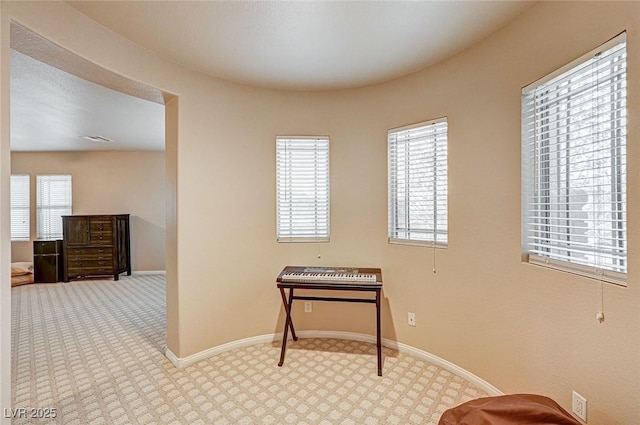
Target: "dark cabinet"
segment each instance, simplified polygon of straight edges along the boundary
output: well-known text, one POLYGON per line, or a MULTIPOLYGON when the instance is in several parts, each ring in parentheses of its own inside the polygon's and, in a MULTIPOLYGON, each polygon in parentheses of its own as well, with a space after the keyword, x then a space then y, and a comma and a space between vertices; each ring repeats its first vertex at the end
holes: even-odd
POLYGON ((33 243, 34 259, 34 283, 55 283, 63 280, 63 271, 62 258, 63 244, 62 240, 35 240, 33 243))
POLYGON ((68 247, 79 246, 90 246, 89 217, 85 216, 68 216, 63 218, 63 233, 64 245, 68 247))
POLYGON ((71 279, 86 277, 112 275, 114 280, 118 280, 121 273, 126 272, 131 276, 130 245, 130 227, 128 213, 118 215, 85 215, 63 216, 63 281, 67 282, 71 279))

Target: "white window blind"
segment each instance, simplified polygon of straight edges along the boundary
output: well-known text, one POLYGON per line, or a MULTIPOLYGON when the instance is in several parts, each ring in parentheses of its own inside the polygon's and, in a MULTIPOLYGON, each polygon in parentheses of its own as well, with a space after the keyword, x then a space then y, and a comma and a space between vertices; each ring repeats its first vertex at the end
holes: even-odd
POLYGON ((447 172, 447 134, 447 117, 406 127, 388 130, 389 202, 389 242, 396 243, 422 244, 444 247, 448 244, 447 201, 448 194, 447 172))
POLYGON ((277 240, 281 242, 321 242, 329 240, 329 137, 287 137, 277 136, 276 141, 277 219, 277 240))
POLYGON ((523 89, 522 103, 523 227, 523 251, 529 262, 556 268, 621 284, 626 284, 627 258, 626 165, 626 42, 623 34, 548 77, 523 89))
POLYGON ((62 238, 62 221, 61 216, 72 214, 72 182, 71 175, 36 175, 37 211, 37 238, 42 239, 57 239, 62 238))
POLYGON ((10 182, 10 191, 11 197, 10 201, 11 211, 11 241, 28 241, 30 238, 30 175, 11 175, 10 182))

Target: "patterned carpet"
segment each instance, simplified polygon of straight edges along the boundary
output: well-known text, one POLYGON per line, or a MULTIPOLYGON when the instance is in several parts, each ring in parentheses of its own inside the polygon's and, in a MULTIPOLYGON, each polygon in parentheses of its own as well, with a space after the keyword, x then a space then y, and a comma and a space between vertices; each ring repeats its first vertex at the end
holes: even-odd
POLYGON ((67 424, 71 425, 132 424, 296 424, 350 424, 379 425, 435 424, 446 408, 486 394, 460 377, 425 361, 385 348, 383 377, 376 376, 375 345, 359 342, 330 339, 302 339, 289 345, 285 365, 278 368, 279 343, 261 344, 224 353, 182 369, 175 368, 163 355, 165 340, 165 281, 162 275, 122 276, 119 282, 95 280, 66 283, 29 285, 12 288, 12 376, 13 424, 67 424))

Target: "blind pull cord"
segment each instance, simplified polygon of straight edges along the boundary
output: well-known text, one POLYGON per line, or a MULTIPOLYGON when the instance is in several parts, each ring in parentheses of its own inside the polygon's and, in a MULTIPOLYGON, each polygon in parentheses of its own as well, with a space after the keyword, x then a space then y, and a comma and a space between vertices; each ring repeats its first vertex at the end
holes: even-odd
POLYGON ((605 319, 604 310, 604 283, 601 279, 600 282, 600 309, 596 314, 596 319, 599 323, 603 323, 605 319))
POLYGON ((435 240, 432 247, 433 251, 433 270, 432 268, 433 274, 435 274, 437 273, 436 266, 436 253, 435 240))

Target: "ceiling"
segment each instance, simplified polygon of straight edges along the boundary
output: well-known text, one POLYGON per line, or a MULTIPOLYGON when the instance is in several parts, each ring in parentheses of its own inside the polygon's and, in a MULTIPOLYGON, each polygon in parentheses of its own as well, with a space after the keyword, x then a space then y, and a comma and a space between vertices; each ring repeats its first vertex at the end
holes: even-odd
POLYGON ((343 89, 375 84, 409 74, 433 64, 477 42, 503 26, 530 6, 532 2, 510 1, 67 1, 70 5, 90 18, 124 37, 177 63, 219 78, 249 85, 281 89, 306 90, 343 89))
MULTIPOLYGON (((532 2, 504 1, 220 1, 66 1, 73 7, 93 20, 128 39, 176 63, 221 79, 265 88, 295 90, 329 90, 353 88, 379 83, 410 74, 451 56, 491 34, 531 6, 532 2)), ((13 23, 11 27, 11 145, 13 151, 156 150, 164 150, 164 118, 163 93, 104 70, 13 23), (114 140, 110 142, 90 142, 80 136, 97 136, 114 140)))
POLYGON ((11 76, 11 151, 54 151, 125 150, 164 150, 164 105, 129 95, 86 80, 39 61, 12 49, 10 58, 11 76), (111 142, 96 142, 81 138, 83 136, 98 136, 112 140, 111 142))

